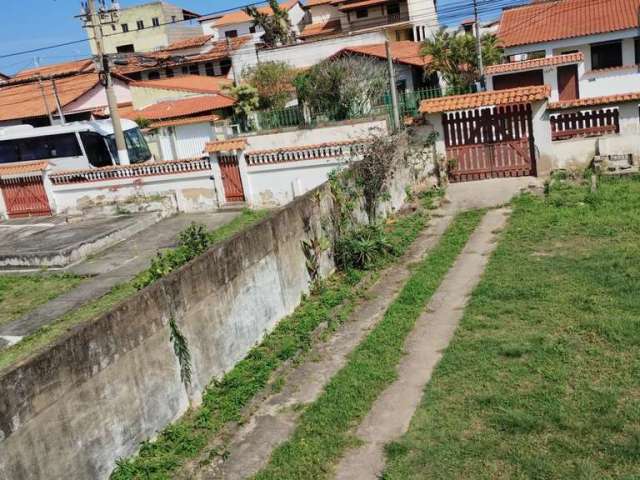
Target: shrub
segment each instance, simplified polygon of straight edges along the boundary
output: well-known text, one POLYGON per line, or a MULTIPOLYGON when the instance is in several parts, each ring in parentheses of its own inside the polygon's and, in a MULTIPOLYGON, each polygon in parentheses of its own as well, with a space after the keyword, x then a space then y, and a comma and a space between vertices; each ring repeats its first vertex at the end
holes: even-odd
POLYGON ((389 255, 395 253, 395 249, 388 239, 385 232, 381 226, 377 225, 365 225, 357 228, 338 239, 335 246, 335 259, 337 267, 342 270, 348 270, 353 268, 360 269, 369 269, 382 259, 389 255))

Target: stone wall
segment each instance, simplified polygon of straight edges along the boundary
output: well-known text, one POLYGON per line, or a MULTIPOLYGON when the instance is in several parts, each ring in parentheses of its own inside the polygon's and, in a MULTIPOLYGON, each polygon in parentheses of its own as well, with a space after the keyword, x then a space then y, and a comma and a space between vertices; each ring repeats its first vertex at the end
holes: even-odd
MULTIPOLYGON (((34 479, 106 479, 114 466, 116 458, 134 455, 141 441, 148 439, 184 413, 191 402, 197 403, 206 385, 230 369, 284 317, 293 311, 308 288, 309 279, 300 245, 301 240, 320 234, 321 229, 331 228, 329 218, 334 207, 326 182, 254 226, 212 248, 200 257, 143 290, 104 315, 77 327, 49 347, 0 374, 0 478, 13 480, 34 479), (173 318, 188 341, 192 357, 192 384, 187 390, 181 382, 178 362, 172 348, 168 323, 173 318)), ((402 206, 404 185, 396 184, 410 177, 400 171, 392 180, 390 200, 383 210, 389 211, 402 206)), ((324 276, 334 268, 331 257, 326 253, 321 263, 324 276)))

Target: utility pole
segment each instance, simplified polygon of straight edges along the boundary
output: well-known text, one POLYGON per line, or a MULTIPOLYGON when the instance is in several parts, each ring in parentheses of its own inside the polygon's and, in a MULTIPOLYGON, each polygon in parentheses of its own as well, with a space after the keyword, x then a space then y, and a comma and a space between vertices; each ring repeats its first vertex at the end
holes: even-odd
POLYGON ((55 100, 58 113, 62 126, 66 124, 66 120, 63 111, 59 97, 56 84, 54 78, 51 78, 51 80, 52 88, 55 100))
POLYGON ((400 128, 400 117, 398 103, 397 91, 393 61, 391 54, 389 41, 385 39, 385 47, 387 59, 389 77, 390 79, 390 86, 392 106, 393 120, 394 123, 393 128, 394 132, 400 128))
POLYGON ((475 30, 476 44, 478 59, 478 64, 480 76, 480 90, 483 91, 485 90, 485 86, 484 67, 482 55, 482 51, 480 33, 479 17, 478 14, 477 0, 473 0, 473 4, 475 25, 475 30))
POLYGON ((91 27, 93 34, 96 47, 96 52, 98 67, 100 72, 101 82, 105 88, 110 115, 112 121, 118 157, 120 165, 126 165, 130 164, 129 158, 117 104, 117 99, 113 87, 113 82, 110 70, 109 56, 105 53, 104 48, 101 16, 104 12, 97 12, 95 5, 95 0, 86 0, 85 13, 84 18, 87 26, 91 27))
POLYGON ((50 125, 53 125, 53 117, 50 110, 47 100, 44 88, 41 77, 39 75, 38 78, 38 82, 41 94, 46 111, 50 122, 50 125))

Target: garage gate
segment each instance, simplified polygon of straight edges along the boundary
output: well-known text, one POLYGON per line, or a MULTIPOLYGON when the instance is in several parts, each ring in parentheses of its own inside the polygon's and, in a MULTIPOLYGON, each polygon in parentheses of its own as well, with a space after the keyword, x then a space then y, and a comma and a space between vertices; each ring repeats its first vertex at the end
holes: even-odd
POLYGON ((535 152, 532 123, 532 113, 530 104, 499 106, 458 112, 444 113, 442 118, 450 182, 460 182, 493 178, 535 175, 535 152))

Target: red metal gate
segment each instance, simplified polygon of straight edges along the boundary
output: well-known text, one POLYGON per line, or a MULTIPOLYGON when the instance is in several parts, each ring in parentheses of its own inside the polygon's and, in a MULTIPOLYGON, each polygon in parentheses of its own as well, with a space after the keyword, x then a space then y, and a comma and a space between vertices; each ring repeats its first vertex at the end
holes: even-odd
POLYGON ((0 186, 9 218, 15 218, 35 216, 46 216, 51 215, 51 212, 48 199, 41 176, 27 176, 29 177, 6 178, 0 179, 0 186))
POLYGON ((226 201, 231 202, 240 202, 245 200, 237 156, 233 155, 220 155, 218 158, 226 201))
POLYGON ((527 104, 487 108, 453 113, 444 113, 442 117, 450 181, 457 182, 491 178, 535 175, 535 153, 532 129, 531 106, 527 104))

